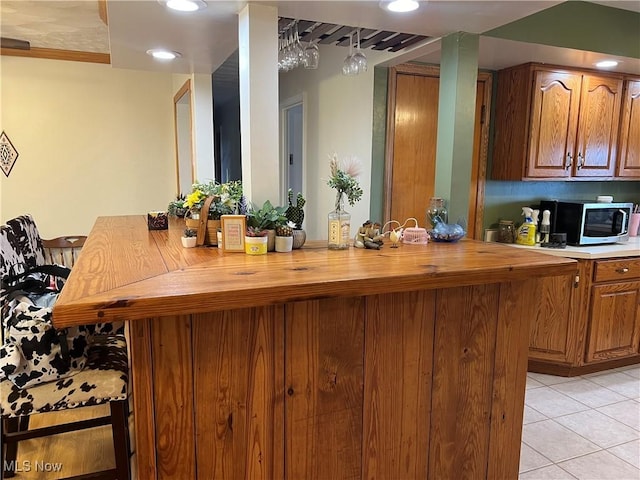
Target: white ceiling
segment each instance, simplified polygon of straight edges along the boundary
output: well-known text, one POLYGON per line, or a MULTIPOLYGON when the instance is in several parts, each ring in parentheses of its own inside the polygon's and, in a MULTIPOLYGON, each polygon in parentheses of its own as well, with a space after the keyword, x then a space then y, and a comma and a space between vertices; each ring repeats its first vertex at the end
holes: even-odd
MULTIPOLYGON (((166 9, 155 0, 136 1, 110 0, 108 4, 111 43, 112 63, 114 67, 150 69, 168 68, 181 73, 211 73, 237 48, 237 13, 248 3, 237 1, 208 1, 208 7, 196 14, 177 14, 166 9), (183 53, 183 58, 169 67, 165 64, 158 64, 145 55, 146 49, 161 46, 183 53)), ((412 14, 399 15, 383 10, 377 0, 343 1, 311 1, 291 1, 261 2, 277 7, 279 16, 361 27, 425 35, 438 37, 456 31, 483 32, 557 4, 561 0, 523 1, 455 1, 451 0, 422 2, 419 10, 412 14)))
MULTIPOLYGON (((0 28, 3 36, 30 41, 33 47, 42 47, 110 53, 113 67, 181 73, 211 73, 237 49, 237 14, 248 2, 207 0, 208 7, 199 12, 190 14, 171 12, 156 0, 108 0, 109 28, 98 19, 97 0, 0 0, 0 28), (182 52, 182 59, 169 63, 156 62, 144 52, 158 46, 182 52)), ((558 4, 562 0, 476 1, 438 0, 423 1, 418 11, 411 14, 394 14, 380 9, 378 0, 340 1, 325 0, 261 2, 276 7, 280 16, 438 37, 457 31, 481 33, 558 4)), ((480 66, 484 68, 497 68, 531 60, 582 66, 591 61, 584 52, 484 38, 481 39, 480 66)), ((439 50, 432 47, 426 51, 417 50, 411 55, 424 61, 435 62, 439 61, 439 50)), ((628 1, 597 1, 604 5, 640 11, 640 0, 628 1)), ((639 73, 637 65, 624 71, 639 73)))
MULTIPOLYGON (((640 75, 640 59, 631 58, 580 50, 514 41, 482 36, 479 42, 478 64, 480 68, 491 70, 497 70, 524 63, 532 62, 571 67, 596 68, 595 63, 605 59, 619 61, 618 66, 606 70, 640 75)), ((427 46, 413 50, 414 61, 433 64, 440 64, 440 51, 439 44, 427 46)))

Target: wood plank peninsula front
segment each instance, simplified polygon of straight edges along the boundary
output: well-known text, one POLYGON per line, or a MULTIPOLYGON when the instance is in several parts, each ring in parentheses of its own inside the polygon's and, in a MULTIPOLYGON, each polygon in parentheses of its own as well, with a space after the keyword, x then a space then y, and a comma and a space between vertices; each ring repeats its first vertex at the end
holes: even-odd
POLYGON ((258 256, 224 253, 215 248, 183 249, 180 244, 181 222, 172 220, 169 230, 149 232, 144 216, 99 217, 53 313, 57 326, 129 319, 134 400, 135 436, 139 479, 400 479, 517 479, 529 340, 528 295, 544 277, 576 275, 576 261, 470 240, 453 244, 403 245, 398 249, 329 251, 324 244, 281 254, 258 256))

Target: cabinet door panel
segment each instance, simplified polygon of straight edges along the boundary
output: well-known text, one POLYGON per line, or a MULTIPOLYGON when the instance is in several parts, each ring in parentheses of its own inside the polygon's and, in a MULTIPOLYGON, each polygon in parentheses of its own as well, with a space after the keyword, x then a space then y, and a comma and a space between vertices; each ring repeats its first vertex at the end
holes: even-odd
POLYGON ((596 361, 638 354, 640 346, 640 282, 622 283, 594 286, 592 290, 591 307, 591 317, 586 356, 586 361, 596 361))
POLYGON ((624 101, 622 120, 620 131, 620 147, 618 153, 618 175, 624 177, 635 177, 640 178, 640 81, 628 81, 624 101))
POLYGON ((571 347, 573 339, 571 335, 575 333, 571 327, 571 300, 574 289, 574 279, 569 276, 536 279, 530 295, 530 301, 524 310, 531 316, 529 349, 531 358, 561 362, 570 362, 572 357, 571 347))
POLYGON ((622 89, 622 79, 585 75, 583 79, 580 108, 580 118, 578 131, 575 170, 575 176, 610 176, 614 174, 622 89))
POLYGON ((574 149, 575 133, 577 127, 581 76, 572 74, 556 72, 538 71, 535 76, 533 105, 531 120, 531 130, 529 146, 529 153, 526 176, 531 177, 568 177, 571 171, 570 166, 574 157, 574 149))

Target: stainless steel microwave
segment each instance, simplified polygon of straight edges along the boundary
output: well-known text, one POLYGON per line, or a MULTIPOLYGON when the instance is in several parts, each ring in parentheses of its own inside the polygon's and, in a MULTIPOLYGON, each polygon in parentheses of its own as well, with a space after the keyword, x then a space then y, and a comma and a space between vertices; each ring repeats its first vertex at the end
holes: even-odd
POLYGON ((540 205, 540 212, 548 209, 551 213, 551 233, 566 233, 568 245, 589 245, 614 243, 628 240, 629 236, 628 232, 630 216, 633 208, 633 203, 597 203, 585 201, 542 201, 540 205))

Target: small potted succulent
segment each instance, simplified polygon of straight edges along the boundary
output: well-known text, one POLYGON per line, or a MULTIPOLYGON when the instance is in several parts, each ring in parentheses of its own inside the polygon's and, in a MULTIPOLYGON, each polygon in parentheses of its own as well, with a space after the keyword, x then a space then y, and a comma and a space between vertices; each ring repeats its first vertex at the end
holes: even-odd
POLYGON ((253 206, 247 211, 247 221, 248 225, 258 229, 267 231, 268 243, 268 251, 275 251, 275 246, 276 226, 285 223, 287 219, 285 215, 286 207, 275 206, 268 200, 266 200, 260 209, 253 206))
POLYGON ((186 197, 182 194, 178 194, 175 200, 174 200, 169 203, 167 211, 170 216, 175 216, 181 218, 185 216, 187 210, 184 204, 186 197))
POLYGON ((267 243, 268 239, 267 237, 268 231, 259 226, 249 225, 247 228, 245 238, 245 253, 251 255, 262 255, 267 253, 267 243))
POLYGON ((196 246, 197 238, 197 231, 193 229, 186 228, 183 233, 181 240, 183 247, 188 248, 192 248, 196 246))
POLYGON ((293 193, 292 189, 288 189, 288 206, 285 212, 285 215, 288 221, 294 223, 293 236, 293 249, 298 249, 306 242, 306 232, 301 228, 304 220, 304 212, 303 208, 306 202, 306 201, 301 192, 296 194, 296 204, 293 203, 293 193))
POLYGON ((294 223, 289 221, 284 224, 276 225, 275 250, 277 252, 291 252, 293 245, 293 233, 295 225, 294 223))

